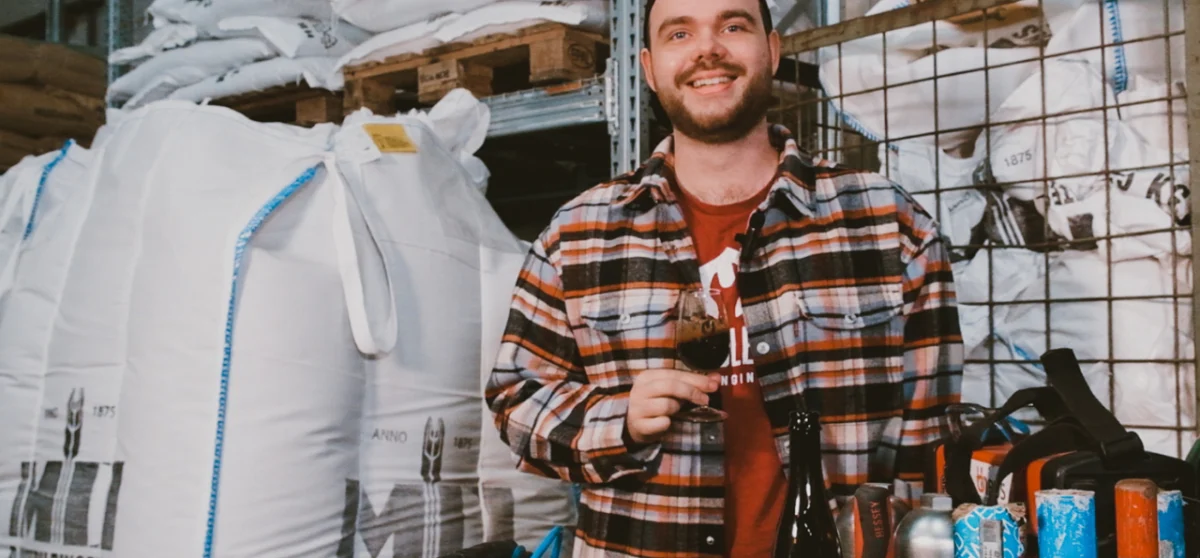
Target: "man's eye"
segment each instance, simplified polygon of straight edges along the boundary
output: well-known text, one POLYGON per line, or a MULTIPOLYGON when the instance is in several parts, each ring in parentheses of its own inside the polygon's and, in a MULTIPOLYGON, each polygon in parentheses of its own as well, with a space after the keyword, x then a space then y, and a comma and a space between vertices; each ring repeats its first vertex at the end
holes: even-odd
POLYGON ((682 31, 677 31, 673 33, 672 33, 670 37, 672 39, 681 39, 685 37, 686 33, 682 31))
POLYGON ((727 29, 733 31, 742 31, 745 29, 742 25, 738 24, 735 24, 728 26, 727 29))

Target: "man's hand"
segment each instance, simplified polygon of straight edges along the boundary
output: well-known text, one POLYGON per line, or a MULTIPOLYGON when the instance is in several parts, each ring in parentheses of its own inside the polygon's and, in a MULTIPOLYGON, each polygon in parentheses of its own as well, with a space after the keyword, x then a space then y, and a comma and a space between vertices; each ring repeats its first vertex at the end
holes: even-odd
POLYGON ((671 416, 681 410, 684 401, 689 401, 699 405, 706 405, 710 399, 707 394, 716 391, 719 386, 719 374, 714 373, 706 375, 676 370, 658 369, 644 371, 638 374, 632 386, 626 424, 627 431, 633 441, 640 444, 651 442, 662 436, 671 426, 671 416))

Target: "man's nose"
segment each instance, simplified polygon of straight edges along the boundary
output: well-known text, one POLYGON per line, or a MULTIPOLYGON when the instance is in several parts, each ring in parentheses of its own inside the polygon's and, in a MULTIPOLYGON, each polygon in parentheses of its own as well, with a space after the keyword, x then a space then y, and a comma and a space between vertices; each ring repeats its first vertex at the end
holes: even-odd
POLYGON ((698 61, 705 60, 719 60, 724 58, 728 52, 717 34, 713 33, 703 33, 698 37, 697 46, 696 58, 698 61))

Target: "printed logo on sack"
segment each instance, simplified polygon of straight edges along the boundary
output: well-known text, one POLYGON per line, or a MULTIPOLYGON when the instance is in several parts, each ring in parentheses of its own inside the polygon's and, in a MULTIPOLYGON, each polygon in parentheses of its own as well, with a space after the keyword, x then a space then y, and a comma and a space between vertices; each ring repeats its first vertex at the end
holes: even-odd
POLYGON ((443 532, 438 528, 443 516, 462 512, 463 502, 460 487, 440 485, 446 435, 445 421, 439 417, 427 417, 421 451, 421 484, 397 484, 391 490, 385 502, 373 502, 358 481, 349 478, 346 482, 346 500, 343 516, 342 538, 336 556, 340 558, 354 558, 355 538, 360 538, 371 558, 379 558, 390 539, 396 554, 422 547, 424 556, 439 556, 443 532), (413 522, 413 503, 421 500, 424 508, 423 529, 415 530, 409 529, 413 522))
MULTIPOLYGON (((68 398, 63 446, 63 461, 29 462, 21 463, 21 480, 10 516, 9 533, 11 537, 55 545, 85 547, 91 549, 112 550, 118 499, 123 473, 123 462, 93 462, 77 460, 82 440, 85 397, 83 388, 71 390, 68 398)), ((75 554, 22 551, 20 557, 75 558, 75 554)), ((93 408, 94 416, 115 416, 115 407, 102 406, 93 408)), ((56 418, 58 414, 47 411, 44 415, 49 419, 56 418)), ((17 557, 16 548, 9 548, 12 555, 17 557)))

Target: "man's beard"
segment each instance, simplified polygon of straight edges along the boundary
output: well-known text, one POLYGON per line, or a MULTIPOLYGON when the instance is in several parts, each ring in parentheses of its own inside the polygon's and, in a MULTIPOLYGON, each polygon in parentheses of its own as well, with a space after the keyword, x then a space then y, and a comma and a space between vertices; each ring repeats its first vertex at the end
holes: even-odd
POLYGON ((681 91, 686 87, 691 75, 703 70, 714 69, 710 67, 696 67, 676 84, 677 88, 665 95, 660 90, 658 97, 663 110, 677 132, 702 143, 715 144, 729 143, 746 137, 764 118, 770 105, 772 96, 772 79, 770 73, 764 72, 753 75, 743 74, 740 67, 728 65, 717 65, 718 68, 729 70, 736 75, 744 75, 749 81, 745 93, 729 111, 723 114, 700 117, 690 112, 684 105, 681 91))

